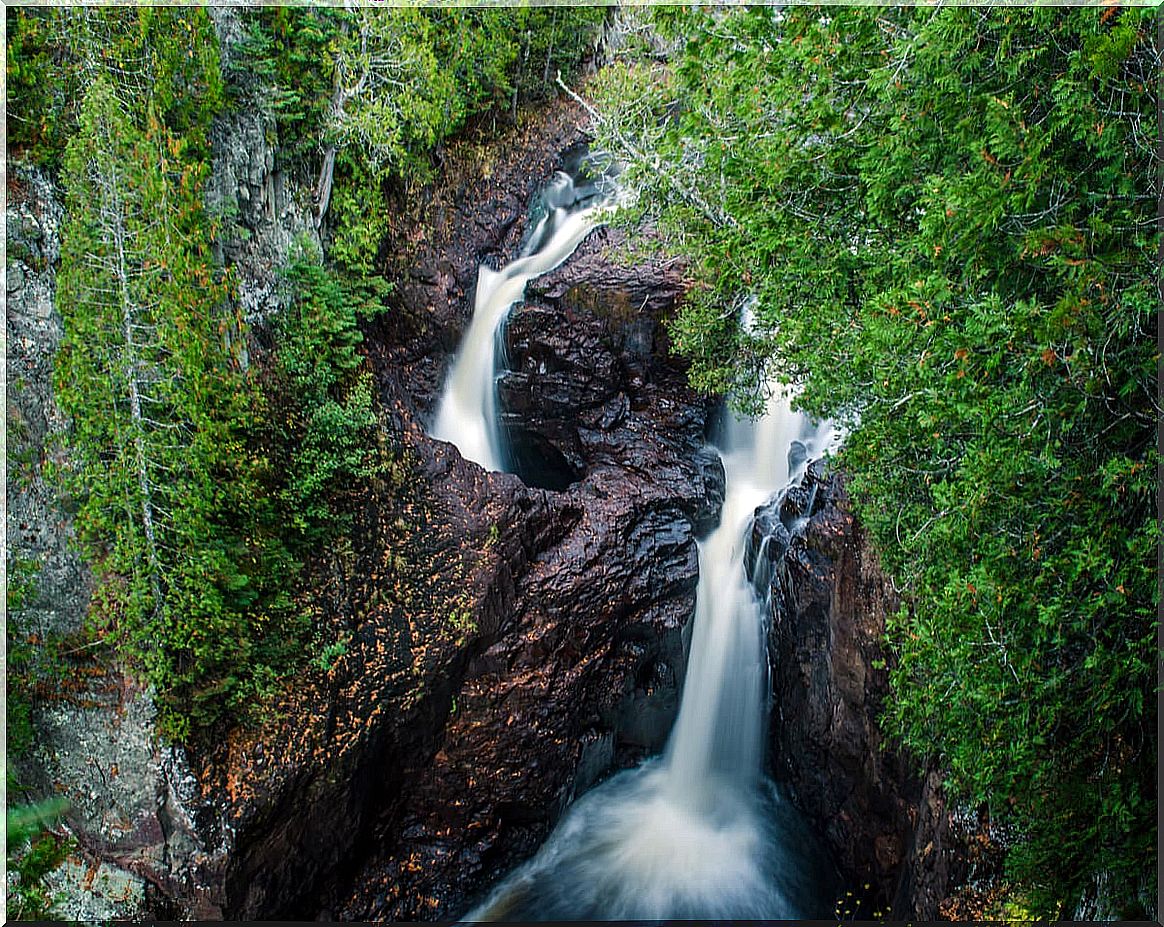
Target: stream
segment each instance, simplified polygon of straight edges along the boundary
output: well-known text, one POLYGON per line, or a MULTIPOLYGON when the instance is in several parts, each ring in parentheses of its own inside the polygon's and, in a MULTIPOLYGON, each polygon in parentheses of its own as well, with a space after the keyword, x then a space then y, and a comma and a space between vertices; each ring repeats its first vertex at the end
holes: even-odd
MULTIPOLYGON (((745 548, 754 510, 803 474, 806 461, 827 451, 834 437, 832 429, 792 411, 785 397, 774 395, 764 416, 754 420, 728 419, 714 443, 726 466, 726 493, 719 525, 699 543, 700 573, 688 663, 679 712, 664 754, 613 776, 576 800, 538 852, 499 882, 462 920, 761 919, 825 918, 832 914, 837 880, 832 866, 801 816, 764 772, 765 723, 770 695, 766 642, 767 584, 746 574, 745 548)), ((497 413, 495 378, 505 362, 500 349, 504 321, 530 279, 563 263, 595 225, 609 197, 561 171, 542 194, 543 213, 520 257, 501 270, 480 269, 473 318, 448 376, 432 429, 433 436, 456 444, 463 455, 494 471, 510 468, 497 413)))

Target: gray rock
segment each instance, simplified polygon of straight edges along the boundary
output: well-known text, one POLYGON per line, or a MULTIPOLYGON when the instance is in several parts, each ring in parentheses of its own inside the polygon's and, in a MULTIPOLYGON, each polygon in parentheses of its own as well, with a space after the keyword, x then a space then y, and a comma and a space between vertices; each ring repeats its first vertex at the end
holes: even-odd
POLYGON ((36 252, 48 262, 16 260, 9 264, 9 285, 16 270, 23 284, 16 292, 9 291, 6 318, 8 352, 6 368, 8 453, 6 527, 11 556, 34 567, 35 588, 22 609, 11 612, 8 619, 18 633, 47 636, 73 633, 80 628, 88 603, 89 576, 70 544, 73 528, 54 487, 45 480, 44 467, 51 444, 64 433, 65 421, 52 396, 53 359, 62 335, 61 323, 53 305, 62 210, 49 178, 36 169, 14 163, 11 168, 19 195, 10 196, 7 213, 9 253, 32 254, 34 241, 27 236, 34 230, 36 252))
MULTIPOLYGON (((277 125, 264 89, 255 87, 241 91, 248 96, 240 105, 217 116, 211 128, 213 167, 205 191, 206 208, 226 219, 220 246, 224 262, 236 268, 239 300, 248 323, 263 322, 278 308, 278 273, 298 239, 305 237, 319 247, 321 241, 314 226, 310 191, 289 188, 281 171, 276 171, 277 125)), ((229 7, 210 7, 210 14, 218 34, 224 70, 238 65, 236 45, 246 36, 237 10, 229 7)))
POLYGON ((145 883, 140 877, 104 861, 90 858, 80 852, 69 856, 62 865, 48 875, 45 881, 48 893, 57 899, 50 910, 54 918, 65 921, 82 922, 117 920, 137 920, 145 915, 145 883))

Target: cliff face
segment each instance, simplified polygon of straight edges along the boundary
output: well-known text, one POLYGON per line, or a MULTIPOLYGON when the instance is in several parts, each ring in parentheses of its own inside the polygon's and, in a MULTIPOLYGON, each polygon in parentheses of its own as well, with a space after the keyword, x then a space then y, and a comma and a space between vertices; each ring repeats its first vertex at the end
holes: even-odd
POLYGON ((760 524, 793 523, 806 516, 809 521, 773 550, 773 605, 769 644, 774 669, 771 751, 777 777, 788 782, 802 807, 821 830, 864 915, 876 912, 894 919, 932 920, 955 913, 964 903, 951 897, 970 876, 983 877, 998 866, 988 851, 991 839, 985 823, 950 806, 943 791, 940 770, 932 767, 921 772, 888 741, 878 722, 888 690, 887 654, 882 642, 886 617, 901 606, 901 598, 882 570, 866 533, 851 512, 844 479, 818 462, 811 465, 803 482, 760 512, 760 524))
MULTIPOLYGON (((481 585, 460 585, 450 605, 412 623, 430 635, 459 622, 463 641, 455 658, 439 668, 449 690, 425 752, 416 757, 372 827, 368 856, 352 877, 321 899, 326 915, 363 919, 408 919, 456 916, 489 881, 534 851, 570 800, 613 766, 625 765, 662 746, 673 716, 684 665, 682 629, 693 610, 697 568, 693 521, 718 506, 715 485, 690 462, 703 440, 704 408, 653 340, 635 363, 626 349, 623 323, 610 311, 621 289, 604 280, 591 284, 582 264, 578 284, 592 299, 586 308, 560 300, 533 301, 515 311, 507 336, 513 370, 502 379, 502 409, 541 407, 553 414, 514 416, 530 444, 565 458, 561 430, 591 433, 594 444, 625 444, 617 458, 585 448, 570 461, 560 492, 539 489, 512 475, 484 473, 450 446, 427 438, 421 424, 436 402, 436 374, 451 359, 446 326, 461 330, 467 322, 478 259, 495 253, 500 262, 514 256, 525 227, 529 197, 553 172, 555 156, 578 142, 579 112, 560 104, 500 142, 506 159, 481 163, 467 151, 450 151, 446 160, 447 185, 425 197, 425 234, 416 248, 402 248, 411 271, 401 287, 400 317, 371 329, 373 364, 410 458, 420 462, 434 508, 427 535, 435 553, 482 565, 481 585), (531 351, 556 371, 570 370, 573 386, 558 392, 525 376, 531 351), (612 404, 621 414, 593 417, 591 409, 612 404), (494 224, 472 218, 481 211, 496 217, 494 224)), ((622 269, 621 288, 643 286, 636 270, 622 269)), ((678 295, 678 279, 659 298, 667 305, 678 295)), ((638 318, 639 327, 656 329, 658 313, 638 318)), ((544 475, 544 456, 530 465, 544 475)))
MULTIPOLYGON (((28 755, 15 763, 33 794, 67 799, 64 824, 78 845, 63 867, 48 877, 49 889, 68 898, 59 915, 76 919, 128 918, 147 912, 219 917, 226 899, 222 884, 233 844, 229 822, 204 802, 196 772, 201 759, 155 740, 153 701, 99 641, 90 640, 83 629, 93 579, 71 543, 73 528, 69 503, 46 476, 46 464, 62 465, 67 459, 67 426, 53 399, 53 359, 63 329, 54 301, 59 257, 63 197, 46 175, 30 167, 13 165, 9 187, 7 296, 9 461, 7 487, 10 560, 28 576, 26 600, 10 614, 10 631, 29 643, 41 678, 32 707, 34 738, 28 755)), ((261 319, 274 308, 276 276, 295 237, 313 234, 301 196, 298 201, 275 168, 271 120, 256 108, 225 114, 212 126, 213 170, 205 194, 207 210, 235 217, 217 246, 220 258, 238 271, 239 299, 250 321, 261 319)), ((241 33, 237 16, 218 10, 216 17, 225 49, 241 33)))
MULTIPOLYGON (((170 878, 162 822, 171 807, 172 781, 182 773, 175 757, 152 742, 153 706, 148 694, 138 690, 82 631, 92 585, 90 573, 72 545, 74 529, 68 501, 60 498, 47 470, 66 461, 62 440, 68 426, 53 397, 53 363, 63 326, 55 304, 55 281, 60 252, 61 196, 47 175, 27 166, 11 165, 7 213, 7 446, 6 503, 9 581, 8 634, 11 684, 13 644, 24 647, 32 664, 24 669, 37 681, 31 701, 32 742, 24 756, 8 755, 22 783, 32 790, 29 798, 60 797, 69 801, 68 823, 80 846, 47 881, 48 889, 70 898, 60 915, 73 918, 122 918, 135 916, 146 902, 146 879, 124 867, 152 870, 160 882, 170 878)), ((181 857, 179 827, 174 828, 173 860, 181 857)))

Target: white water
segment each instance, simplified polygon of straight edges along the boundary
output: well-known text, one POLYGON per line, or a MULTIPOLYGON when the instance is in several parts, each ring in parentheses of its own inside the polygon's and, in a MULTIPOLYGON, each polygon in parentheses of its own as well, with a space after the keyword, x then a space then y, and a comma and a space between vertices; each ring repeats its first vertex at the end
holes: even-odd
POLYGON ((757 598, 744 572, 744 550, 753 510, 790 481, 789 451, 794 440, 803 441, 811 458, 824 451, 833 434, 792 412, 784 399, 773 399, 767 415, 757 421, 731 421, 719 443, 728 481, 720 526, 699 545, 700 575, 690 658, 679 715, 664 757, 617 775, 582 798, 569 811, 538 854, 506 878, 465 920, 758 919, 822 918, 831 914, 831 873, 800 818, 763 775, 763 737, 768 685, 763 617, 768 604, 757 598))
POLYGON ((719 526, 699 544, 700 577, 684 695, 666 754, 674 797, 699 808, 716 801, 723 784, 741 788, 753 786, 763 767, 764 704, 767 694, 768 670, 763 613, 768 603, 759 600, 744 567, 744 553, 754 511, 802 470, 790 473, 789 452, 795 440, 806 445, 810 458, 826 450, 833 434, 828 427, 816 427, 803 416, 792 411, 786 398, 774 396, 764 417, 754 421, 731 418, 718 444, 726 473, 726 493, 719 526))
POLYGON ((431 433, 435 438, 456 444, 462 455, 489 470, 505 470, 506 462, 498 421, 495 379, 501 328, 512 306, 522 298, 527 282, 564 262, 596 224, 601 204, 592 185, 576 187, 569 175, 559 171, 542 196, 546 212, 534 229, 525 254, 498 272, 480 266, 472 319, 449 374, 431 433))

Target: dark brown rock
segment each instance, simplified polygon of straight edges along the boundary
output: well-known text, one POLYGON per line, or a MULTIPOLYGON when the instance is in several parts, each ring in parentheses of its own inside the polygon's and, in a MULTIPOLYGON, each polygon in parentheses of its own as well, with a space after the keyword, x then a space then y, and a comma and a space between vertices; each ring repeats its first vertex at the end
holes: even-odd
POLYGON ((577 478, 605 467, 669 486, 681 499, 681 507, 700 534, 713 527, 724 496, 723 462, 705 444, 710 404, 692 391, 686 380, 685 366, 671 355, 662 321, 682 296, 682 282, 674 268, 663 270, 652 260, 635 266, 620 261, 616 249, 624 243, 621 232, 599 228, 562 267, 530 283, 528 290, 542 294, 514 310, 504 332, 508 369, 499 380, 499 407, 512 444, 518 451, 516 470, 536 483, 540 468, 559 461, 577 478))
POLYGON ((438 749, 416 781, 399 820, 384 827, 385 848, 366 863, 332 911, 345 919, 412 919, 455 915, 473 892, 535 850, 569 800, 621 755, 629 762, 643 745, 639 731, 621 721, 639 697, 674 704, 675 675, 682 669, 681 627, 692 609, 696 574, 695 550, 690 528, 680 512, 658 501, 584 499, 584 487, 564 496, 550 497, 554 519, 568 531, 560 541, 528 562, 504 608, 508 618, 503 632, 469 662, 438 749), (654 562, 651 572, 637 569, 635 554, 650 556, 654 562))
POLYGON ((432 413, 449 363, 471 315, 478 267, 483 261, 497 267, 514 257, 527 229, 528 212, 534 194, 563 163, 563 154, 585 142, 583 110, 566 99, 542 107, 519 111, 519 124, 488 139, 470 137, 449 148, 439 181, 419 191, 398 190, 384 207, 389 215, 388 238, 383 247, 385 276, 395 284, 390 310, 368 325, 369 339, 381 353, 381 374, 394 380, 397 391, 413 413, 422 417, 432 413))
POLYGON ((777 776, 790 784, 798 802, 823 833, 842 872, 869 916, 875 912, 898 919, 934 920, 942 913, 943 903, 967 877, 968 845, 976 827, 956 818, 944 794, 939 769, 918 770, 885 735, 877 723, 888 691, 887 654, 882 645, 886 616, 899 608, 902 599, 882 570, 866 534, 851 512, 842 474, 829 474, 819 462, 811 465, 802 483, 759 514, 756 523, 797 527, 774 565, 772 622, 769 641, 774 664, 773 761, 777 776))
MULTIPOLYGON (((441 181, 406 204, 394 222, 386 271, 395 284, 391 310, 366 330, 366 347, 398 449, 392 475, 361 488, 351 541, 320 558, 317 609, 327 638, 347 641, 346 652, 329 671, 307 674, 275 707, 266 731, 236 731, 205 759, 200 777, 215 818, 228 822, 223 913, 229 918, 316 917, 411 920, 453 916, 503 871, 534 851, 571 798, 610 770, 661 747, 673 719, 683 667, 682 627, 692 614, 697 574, 695 527, 713 521, 722 497, 722 466, 701 447, 707 408, 686 386, 651 313, 618 321, 624 297, 591 285, 584 305, 562 300, 518 311, 513 330, 532 357, 563 374, 546 393, 532 379, 516 379, 506 394, 545 447, 569 456, 568 492, 545 491, 505 473, 488 473, 424 431, 448 362, 471 311, 471 289, 480 257, 509 258, 520 242, 530 196, 551 174, 559 151, 580 140, 577 109, 559 103, 486 150, 471 140, 449 148, 441 181)), ((674 286, 656 306, 670 306, 678 292, 674 286)))

